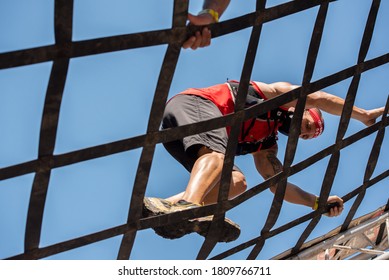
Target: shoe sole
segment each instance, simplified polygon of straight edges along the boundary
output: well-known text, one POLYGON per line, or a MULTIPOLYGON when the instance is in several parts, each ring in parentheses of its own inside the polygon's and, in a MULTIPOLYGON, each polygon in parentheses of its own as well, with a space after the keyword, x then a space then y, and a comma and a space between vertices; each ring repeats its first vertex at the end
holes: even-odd
MULTIPOLYGON (((162 237, 169 239, 175 239, 180 238, 187 234, 193 233, 197 233, 202 236, 206 237, 209 231, 212 222, 213 216, 208 216, 178 223, 154 228, 155 232, 162 237)), ((235 240, 239 237, 240 233, 240 229, 239 225, 225 217, 223 227, 218 236, 218 242, 230 242, 235 240)))
MULTIPOLYGON (((219 230, 218 237, 218 242, 231 242, 235 240, 239 237, 241 231, 240 230, 240 226, 231 220, 227 218, 224 219, 223 227, 219 230)), ((213 216, 206 216, 208 217, 197 218, 199 219, 190 220, 191 224, 192 222, 193 231, 205 237, 207 236, 213 219, 213 216)))
MULTIPOLYGON (((153 228, 156 233, 162 237, 169 239, 175 239, 183 237, 183 236, 195 232, 206 238, 214 216, 207 216, 177 223, 153 228)), ((149 197, 145 197, 143 205, 143 217, 149 217, 164 214, 171 212, 172 205, 169 201, 159 198, 149 197)), ((240 229, 239 225, 225 217, 223 227, 220 231, 218 242, 230 242, 236 240, 240 234, 240 229)), ((183 208, 182 210, 190 209, 188 208, 183 208)))

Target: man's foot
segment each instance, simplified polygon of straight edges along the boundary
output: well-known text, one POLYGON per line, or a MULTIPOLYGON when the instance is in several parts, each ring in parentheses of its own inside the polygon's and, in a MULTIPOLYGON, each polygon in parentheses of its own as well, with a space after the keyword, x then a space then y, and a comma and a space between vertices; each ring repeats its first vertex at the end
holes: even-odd
MULTIPOLYGON (((240 233, 240 226, 231 220, 227 218, 224 218, 224 222, 223 225, 218 234, 218 242, 230 242, 235 240, 239 237, 240 233)), ((193 230, 199 234, 205 237, 206 237, 209 231, 213 218, 213 216, 206 216, 208 217, 203 217, 195 219, 188 221, 193 223, 193 230)))
POLYGON ((192 203, 184 200, 179 200, 179 201, 171 205, 170 212, 174 212, 183 211, 189 209, 198 208, 196 207, 201 207, 201 204, 192 203))
POLYGON ((169 212, 172 205, 172 203, 164 199, 151 197, 145 197, 143 202, 143 217, 147 217, 159 215, 168 213, 169 212))
POLYGON ((159 198, 150 197, 146 197, 144 198, 143 209, 143 216, 146 217, 153 216, 170 213, 198 207, 202 206, 201 205, 188 202, 184 200, 181 200, 176 203, 173 204, 167 200, 159 198))
MULTIPOLYGON (((180 238, 187 234, 195 232, 205 237, 206 237, 209 231, 213 218, 213 216, 209 216, 205 217, 197 218, 182 222, 154 228, 155 232, 159 235, 165 238, 172 239, 180 238)), ((230 242, 235 240, 239 237, 240 233, 240 229, 239 225, 227 218, 225 218, 223 223, 223 227, 219 230, 217 242, 230 242)))
MULTIPOLYGON (((195 232, 205 237, 207 236, 213 217, 214 216, 208 216, 189 220, 154 228, 154 231, 159 235, 165 238, 172 239, 180 238, 187 234, 195 232)), ((200 207, 201 205, 188 202, 184 200, 181 200, 173 204, 166 200, 158 198, 146 198, 144 200, 144 208, 143 212, 145 217, 176 212, 200 207)), ((218 242, 230 242, 236 240, 240 234, 240 227, 235 223, 225 217, 223 227, 220 232, 218 242)))

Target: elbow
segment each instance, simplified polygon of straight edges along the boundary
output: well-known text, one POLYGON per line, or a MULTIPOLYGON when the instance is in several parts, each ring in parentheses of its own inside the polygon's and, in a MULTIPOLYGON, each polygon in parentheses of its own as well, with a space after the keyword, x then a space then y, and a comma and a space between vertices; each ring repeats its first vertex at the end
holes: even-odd
MULTIPOLYGON (((270 185, 269 190, 274 194, 275 194, 277 187, 277 186, 275 183, 274 185, 270 185)), ((262 178, 263 177, 265 181, 272 177, 272 175, 266 174, 262 174, 262 178)))
POLYGON ((272 193, 275 194, 276 190, 277 190, 277 186, 275 185, 271 185, 273 186, 269 186, 271 187, 269 188, 272 193))
POLYGON ((319 108, 323 101, 328 99, 328 94, 325 93, 321 91, 318 91, 308 95, 306 104, 308 108, 319 108))
POLYGON ((290 82, 286 82, 285 81, 281 82, 277 82, 277 84, 281 86, 288 87, 293 86, 290 82))

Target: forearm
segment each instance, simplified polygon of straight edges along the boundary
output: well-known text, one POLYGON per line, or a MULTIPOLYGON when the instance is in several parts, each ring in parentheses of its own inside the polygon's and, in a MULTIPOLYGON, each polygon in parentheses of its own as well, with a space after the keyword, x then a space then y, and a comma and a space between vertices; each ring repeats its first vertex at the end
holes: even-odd
MULTIPOLYGON (((277 151, 276 147, 272 149, 270 149, 258 152, 254 155, 254 160, 258 171, 265 180, 270 178, 278 173, 282 171, 282 165, 276 156, 277 151)), ((316 196, 305 191, 293 184, 288 182, 286 187, 284 199, 285 200, 291 203, 303 205, 313 207, 315 202, 316 196)), ((278 186, 275 184, 270 187, 271 192, 275 193, 278 186)))
POLYGON ((285 193, 284 200, 285 200, 291 203, 303 205, 313 208, 316 198, 316 195, 307 192, 303 190, 297 186, 293 184, 288 182, 287 185, 285 193))
MULTIPOLYGON (((331 94, 321 91, 314 93, 309 97, 308 101, 311 106, 318 108, 330 114, 341 116, 345 102, 345 100, 341 98, 331 94)), ((365 110, 353 105, 351 118, 364 122, 366 118, 366 114, 367 114, 366 110, 365 110)))
MULTIPOLYGON (((317 91, 307 96, 306 105, 307 108, 317 108, 330 114, 340 116, 342 113, 345 102, 344 99, 326 92, 322 91, 317 91)), ((264 93, 271 97, 281 95, 293 90, 294 89, 299 87, 286 82, 278 82, 268 85, 259 82, 260 89, 263 89, 264 93)), ((380 112, 375 112, 373 116, 366 110, 353 105, 351 118, 355 119, 364 123, 367 124, 371 118, 376 118, 382 110, 381 108, 380 112)), ((295 107, 298 100, 295 100, 284 105, 287 107, 295 107)))
MULTIPOLYGON (((318 197, 305 191, 293 184, 288 182, 285 193, 284 200, 292 203, 306 206, 311 208, 316 211, 318 204, 315 203, 318 197)), ((327 200, 327 208, 328 206, 327 212, 325 214, 326 216, 333 217, 340 215, 343 210, 343 201, 340 197, 336 196, 329 196, 327 200), (328 207, 330 204, 332 207, 328 207)), ((276 186, 271 187, 272 192, 275 192, 276 186)))
POLYGON ((230 0, 205 0, 203 5, 203 9, 212 9, 217 12, 218 12, 219 16, 220 17, 224 12, 227 8, 230 2, 230 0))
MULTIPOLYGON (((265 180, 270 178, 279 173, 282 172, 282 165, 276 156, 277 154, 277 146, 272 147, 272 148, 254 153, 253 154, 255 165, 258 171, 265 180)), ((312 208, 314 208, 317 196, 313 194, 309 193, 305 191, 299 187, 289 182, 287 182, 284 198, 287 201, 291 203, 302 205, 312 208)), ((337 216, 342 212, 343 208, 343 200, 336 196, 330 196, 326 202, 333 203, 338 203, 332 207, 326 215, 333 217, 333 216, 337 216)), ((275 184, 270 186, 270 190, 275 193, 279 184, 275 184)))

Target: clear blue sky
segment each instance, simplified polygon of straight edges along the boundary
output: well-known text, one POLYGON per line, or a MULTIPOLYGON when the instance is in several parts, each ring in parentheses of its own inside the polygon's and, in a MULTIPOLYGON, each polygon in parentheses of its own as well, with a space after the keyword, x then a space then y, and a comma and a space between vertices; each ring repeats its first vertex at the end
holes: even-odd
MULTIPOLYGON (((71 59, 60 115, 55 155, 135 136, 145 133, 152 99, 166 47, 163 45, 71 59)), ((47 198, 40 246, 43 247, 126 223, 131 192, 140 154, 138 149, 53 170, 47 198)), ((52 63, 48 62, 0 71, 0 168, 36 159, 39 140, 39 131, 45 95, 52 63)), ((168 28, 171 26, 173 0, 75 0, 74 5, 73 41, 168 28)), ((251 79, 265 82, 286 81, 296 84, 301 83, 310 39, 318 7, 264 25, 251 79)), ((170 91, 171 96, 189 87, 202 87, 223 82, 227 79, 239 79, 251 30, 250 28, 213 40, 210 47, 196 51, 182 50, 170 91)), ((355 65, 371 0, 339 0, 330 5, 313 81, 355 65)), ((0 0, 0 53, 54 44, 53 22, 54 0, 0 0)), ((0 182, 0 259, 22 253, 26 218, 33 173, 0 182)), ((194 233, 174 241, 163 239, 149 229, 138 232, 131 259, 194 259, 204 239, 194 233)), ((240 224, 242 232, 237 241, 218 244, 211 256, 258 236, 267 216, 273 196, 268 190, 226 213, 228 217, 240 224)), ((167 197, 183 190, 188 179, 188 173, 166 153, 162 146, 158 144, 146 192, 147 196, 167 197)), ((332 193, 342 196, 362 184, 367 161, 375 134, 343 150, 332 193)), ((389 64, 363 74, 355 105, 368 109, 384 106, 389 92, 389 64)), ((115 259, 120 245, 121 235, 104 241, 49 257, 49 259, 115 259)), ((326 128, 323 137, 310 141, 299 141, 295 163, 334 143, 340 118, 325 114, 326 128)), ((380 11, 369 53, 369 59, 388 53, 389 0, 382 0, 380 11)), ((289 180, 314 194, 319 194, 324 174, 329 158, 325 158, 289 180)), ((305 224, 267 241, 258 259, 268 259, 294 245, 304 229, 305 224)), ((389 181, 387 178, 368 191, 357 216, 373 211, 387 202, 389 195, 389 181)), ((221 21, 252 12, 255 8, 255 0, 232 1, 221 21)), ((310 238, 323 235, 343 222, 353 201, 346 204, 343 215, 331 219, 324 216, 310 238)), ((237 157, 236 162, 246 175, 249 188, 263 181, 255 170, 251 156, 237 157)), ((312 211, 305 207, 285 203, 276 227, 312 211)), ((389 141, 386 134, 374 176, 388 169, 389 141)), ((351 78, 324 90, 345 98, 351 78)), ((347 132, 347 136, 364 128, 363 124, 352 119, 347 132)), ((189 12, 196 13, 201 9, 202 0, 191 0, 189 12)), ((286 138, 281 135, 279 142, 279 158, 283 161, 286 138)), ((230 257, 234 259, 245 259, 250 249, 230 257)), ((267 6, 274 6, 289 1, 269 0, 267 6)))

